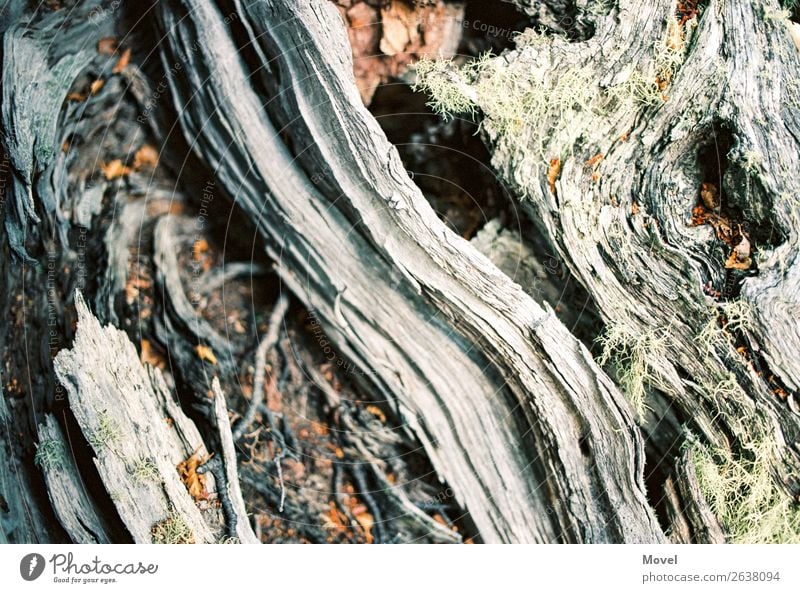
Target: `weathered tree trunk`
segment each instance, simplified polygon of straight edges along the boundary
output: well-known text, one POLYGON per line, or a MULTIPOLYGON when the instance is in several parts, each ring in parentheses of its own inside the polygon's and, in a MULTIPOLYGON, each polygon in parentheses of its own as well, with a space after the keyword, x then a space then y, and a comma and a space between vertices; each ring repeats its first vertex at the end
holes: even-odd
MULTIPOLYGON (((790 539, 794 532, 798 429, 795 396, 800 368, 790 354, 800 335, 791 311, 796 311, 797 187, 787 172, 797 169, 798 53, 783 21, 766 15, 775 6, 729 0, 676 20, 673 2, 627 3, 575 17, 575 4, 518 2, 555 31, 571 15, 573 41, 526 32, 516 50, 464 72, 442 63, 420 80, 443 109, 442 90, 480 111, 495 166, 519 193, 525 210, 589 294, 606 324, 604 370, 547 302, 536 302, 514 265, 512 253, 526 253, 523 238, 488 227, 471 243, 456 235, 436 216, 363 102, 354 81, 349 41, 336 7, 324 0, 269 0, 259 3, 170 0, 145 7, 132 16, 90 0, 62 10, 27 13, 13 2, 3 26, 3 106, 6 241, 0 263, 4 284, 2 440, 2 537, 9 541, 259 541, 260 523, 249 516, 235 466, 248 455, 240 442, 257 410, 268 426, 281 492, 254 485, 284 513, 284 438, 269 407, 247 396, 232 431, 226 404, 241 388, 242 369, 255 351, 253 385, 264 386, 265 349, 276 350, 285 306, 275 307, 263 347, 244 347, 209 321, 200 303, 227 279, 243 275, 254 286, 274 272, 284 294, 310 311, 338 355, 359 368, 357 387, 388 406, 397 426, 361 435, 351 404, 313 364, 303 370, 342 422, 345 440, 368 473, 350 470, 371 520, 355 519, 375 541, 459 541, 388 476, 384 454, 415 438, 485 542, 644 542, 699 541, 790 539), (251 260, 266 256, 272 268, 252 263, 194 270, 209 218, 227 216, 224 199, 234 201, 240 226, 229 234, 251 233, 251 260), (779 526, 753 536, 747 513, 707 484, 715 467, 752 477, 755 468, 768 476, 768 500, 758 500, 779 526), (731 270, 714 233, 688 224, 704 183, 715 183, 718 201, 701 214, 738 250, 731 270), (149 52, 97 51, 112 36, 149 48, 149 52), (733 146, 714 169, 706 153, 715 136, 733 146), (159 168, 147 169, 143 143, 158 144, 159 168), (740 300, 754 305, 753 320, 733 313, 740 300), (755 109, 754 84, 773 110, 755 109), (707 281, 721 289, 715 302, 702 291, 707 281), (159 362, 148 353, 153 343, 169 357, 159 362), (769 66, 771 84, 757 75, 769 66)), ((525 270, 541 269, 531 252, 525 270)))
MULTIPOLYGON (((797 511, 800 414, 797 359, 790 354, 798 347, 798 184, 797 180, 800 104, 798 26, 776 2, 739 2, 677 3, 668 0, 647 3, 625 2, 595 17, 592 35, 579 28, 581 41, 529 33, 519 40, 517 50, 487 62, 473 79, 456 73, 455 84, 485 114, 484 127, 493 145, 493 164, 524 198, 521 204, 554 245, 564 262, 590 293, 607 326, 604 357, 616 362, 616 376, 638 405, 654 471, 664 471, 664 457, 677 459, 669 474, 687 486, 680 501, 654 499, 673 517, 706 501, 692 479, 696 457, 678 454, 680 447, 700 441, 718 448, 715 462, 730 458, 759 467, 768 476, 763 513, 787 514, 776 528, 758 533, 759 517, 735 499, 753 496, 754 486, 734 479, 718 494, 717 507, 731 536, 738 541, 796 541, 800 535, 797 511), (508 121, 511 115, 532 115, 520 123, 508 121), (491 89, 502 88, 505 100, 491 89)), ((690 511, 697 540, 704 541, 714 526, 690 511)), ((557 13, 544 20, 558 24, 557 13)))

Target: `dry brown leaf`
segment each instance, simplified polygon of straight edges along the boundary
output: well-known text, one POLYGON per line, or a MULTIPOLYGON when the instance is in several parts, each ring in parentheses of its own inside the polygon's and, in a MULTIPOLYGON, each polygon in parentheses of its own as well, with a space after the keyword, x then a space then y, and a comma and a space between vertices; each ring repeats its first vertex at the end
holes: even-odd
POLYGON ((330 501, 329 504, 329 510, 327 515, 323 515, 323 527, 334 530, 339 533, 346 531, 347 527, 347 522, 345 517, 338 510, 335 502, 330 501))
POLYGON ((367 512, 363 512, 355 515, 355 518, 364 531, 365 535, 366 543, 371 544, 375 541, 371 531, 374 524, 374 520, 371 514, 367 512))
POLYGON ((683 47, 684 42, 683 33, 683 28, 677 19, 672 18, 670 21, 668 29, 667 47, 675 51, 680 51, 683 47))
POLYGON ((112 71, 113 74, 118 74, 122 72, 127 66, 130 60, 131 54, 131 48, 126 48, 115 65, 112 71))
POLYGON ((196 351, 200 359, 211 363, 212 364, 216 365, 218 361, 212 349, 207 346, 199 343, 196 347, 196 351))
POLYGON ((158 163, 158 153, 155 148, 148 144, 144 144, 135 152, 133 163, 133 167, 135 170, 139 170, 147 166, 148 167, 155 168, 158 163))
POLYGON ((114 37, 103 37, 98 41, 97 45, 97 49, 98 53, 106 55, 111 55, 115 53, 117 48, 117 39, 114 37))
POLYGON ((73 92, 68 94, 67 99, 68 101, 81 102, 85 101, 87 97, 84 93, 73 92))
POLYGON ((147 363, 156 368, 165 368, 165 362, 154 350, 150 341, 143 338, 140 343, 141 347, 141 352, 140 359, 142 363, 147 363))
POLYGON ((198 447, 190 457, 176 466, 178 473, 190 494, 196 502, 203 500, 207 500, 209 496, 206 486, 205 475, 197 473, 197 469, 212 457, 200 454, 201 447, 198 447))
POLYGON ((750 257, 747 257, 741 260, 737 255, 735 249, 730 255, 723 266, 727 269, 746 270, 751 267, 752 261, 750 257))
POLYGON ((103 87, 105 83, 102 79, 97 79, 90 84, 89 90, 91 95, 96 95, 103 87))
POLYGON ((414 8, 400 2, 393 2, 388 7, 381 10, 381 16, 383 36, 380 42, 380 51, 387 55, 392 56, 405 51, 408 45, 417 41, 419 37, 418 21, 414 8))
POLYGON ((751 243, 746 233, 742 231, 742 225, 738 226, 740 240, 734 247, 732 251, 725 263, 725 268, 730 269, 745 270, 750 268, 752 264, 751 255, 751 243))
POLYGON ((100 167, 104 175, 107 180, 113 180, 131 173, 131 169, 123 164, 122 160, 118 159, 115 159, 107 164, 101 161, 100 167))
POLYGON ((717 188, 713 183, 701 183, 700 193, 702 202, 708 210, 715 210, 719 205, 719 193, 717 188))

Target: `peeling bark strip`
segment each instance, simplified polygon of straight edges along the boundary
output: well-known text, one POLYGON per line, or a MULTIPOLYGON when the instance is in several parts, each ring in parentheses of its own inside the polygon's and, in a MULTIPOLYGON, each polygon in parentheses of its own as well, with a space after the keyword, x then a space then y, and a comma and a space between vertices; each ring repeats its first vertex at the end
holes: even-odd
POLYGON ((663 535, 644 497, 642 441, 624 398, 583 347, 548 310, 543 309, 468 244, 445 228, 405 173, 398 156, 361 102, 354 83, 346 34, 335 8, 324 1, 235 3, 240 18, 232 25, 249 38, 248 49, 257 56, 258 70, 251 70, 240 54, 221 12, 206 2, 160 2, 158 9, 166 38, 162 48, 165 62, 186 65, 169 83, 185 135, 247 215, 255 222, 286 286, 313 311, 342 352, 368 371, 374 387, 398 404, 406 421, 418 433, 438 471, 453 487, 487 542, 534 542, 663 541, 663 535), (277 130, 291 138, 290 150, 277 130))

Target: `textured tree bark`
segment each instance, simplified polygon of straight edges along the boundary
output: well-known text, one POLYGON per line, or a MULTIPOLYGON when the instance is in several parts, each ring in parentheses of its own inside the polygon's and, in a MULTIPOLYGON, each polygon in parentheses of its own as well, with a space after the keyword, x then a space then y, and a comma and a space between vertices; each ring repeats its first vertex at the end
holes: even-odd
MULTIPOLYGON (((662 0, 642 6, 624 1, 578 14, 575 2, 518 3, 567 39, 526 33, 515 51, 486 62, 475 77, 451 70, 446 79, 480 111, 496 168, 517 189, 526 211, 593 299, 608 328, 609 375, 570 330, 580 312, 554 309, 546 302, 555 298, 523 238, 488 225, 471 244, 449 230, 428 204, 357 92, 346 29, 335 6, 323 0, 269 0, 259 3, 170 0, 139 9, 135 19, 92 0, 61 11, 31 14, 13 2, 3 23, 3 119, 5 234, 0 270, 4 277, 3 375, 0 533, 6 541, 152 541, 166 527, 184 527, 182 540, 257 542, 236 473, 236 451, 225 401, 244 362, 229 340, 200 316, 191 294, 213 282, 209 275, 186 285, 179 248, 199 231, 180 205, 204 200, 210 183, 220 200, 228 195, 254 230, 253 250, 267 254, 285 292, 312 312, 339 353, 361 369, 361 381, 376 400, 389 400, 405 432, 412 433, 486 542, 647 542, 724 540, 725 518, 706 500, 695 454, 678 450, 685 443, 745 454, 752 443, 764 443, 771 479, 783 497, 795 495, 799 422, 795 399, 800 368, 790 354, 800 335, 791 312, 797 310, 796 249, 797 189, 788 174, 797 167, 797 52, 783 20, 765 16, 770 3, 713 2, 675 27, 675 4, 662 0), (131 164, 122 182, 105 161, 100 175, 93 163, 119 146, 136 146, 153 141, 175 177, 147 173, 131 164), (221 460, 205 473, 221 507, 201 512, 174 468, 202 446, 221 460), (715 183, 723 205, 712 204, 705 218, 733 228, 746 269, 725 269, 730 250, 705 227, 688 226, 703 183, 715 183), (134 21, 158 28, 157 40, 139 68, 94 50, 104 38, 147 38, 134 21), (638 416, 622 392, 635 349, 647 411, 638 416), (159 343, 171 356, 164 373, 141 362, 130 339, 159 343), (153 270, 152 293, 132 298, 130 275, 145 266, 153 270), (712 171, 705 156, 715 134, 733 146, 712 171), (670 35, 679 34, 666 77, 658 50, 670 35), (754 318, 734 326, 730 304, 751 302, 754 318), (587 87, 566 101, 556 92, 561 78, 587 87), (115 330, 132 306, 140 324, 115 330), (755 111, 754 84, 773 109, 755 111), (721 289, 716 302, 703 293, 707 280, 721 289), (771 86, 755 74, 772 67, 771 86), (526 253, 519 275, 513 258, 526 253)), ((384 495, 377 505, 404 517, 400 541, 458 541, 385 479, 366 439, 358 444, 384 495)), ((308 372, 333 408, 340 397, 317 371, 308 372)), ((256 264, 229 273, 265 274, 256 264)))
MULTIPOLYGON (((709 2, 688 13, 668 0, 643 4, 624 1, 594 19, 593 36, 582 42, 529 34, 514 51, 487 64, 478 80, 461 80, 463 91, 485 115, 484 127, 492 141, 494 165, 524 198, 522 204, 590 294, 607 326, 607 347, 618 362, 617 377, 624 384, 634 358, 641 351, 647 408, 641 419, 652 458, 677 458, 673 476, 684 484, 693 471, 690 458, 676 454, 691 433, 744 457, 761 443, 768 443, 757 462, 768 467, 779 497, 796 510, 799 428, 796 351, 798 341, 797 178, 799 97, 797 84, 800 53, 793 36, 797 26, 776 2, 709 2), (497 99, 486 89, 506 81, 505 92, 529 105, 539 98, 562 105, 511 129, 497 99), (567 99, 557 81, 571 76, 585 87, 567 99), (526 145, 536 149, 533 155, 518 148, 526 145)), ((686 507, 706 505, 697 487, 685 487, 686 507)), ((695 513, 700 541, 719 530, 695 513)), ((670 508, 668 514, 682 514, 682 508, 670 508)), ((789 532, 797 539, 796 522, 789 532)))
POLYGON ((445 228, 407 177, 396 154, 356 95, 344 29, 327 25, 336 18, 333 7, 323 2, 262 3, 239 9, 248 48, 255 53, 258 70, 251 72, 226 30, 221 12, 203 3, 161 4, 161 16, 167 40, 165 62, 191 63, 190 76, 170 79, 186 135, 263 233, 286 287, 308 304, 348 356, 369 371, 373 384, 400 405, 402 416, 420 436, 435 466, 454 488, 486 541, 654 541, 662 536, 642 494, 640 441, 620 396, 585 350, 552 314, 540 307, 472 248, 445 228), (620 441, 610 442, 604 437, 608 430, 619 430, 620 441), (277 129, 290 135, 292 154, 277 129))

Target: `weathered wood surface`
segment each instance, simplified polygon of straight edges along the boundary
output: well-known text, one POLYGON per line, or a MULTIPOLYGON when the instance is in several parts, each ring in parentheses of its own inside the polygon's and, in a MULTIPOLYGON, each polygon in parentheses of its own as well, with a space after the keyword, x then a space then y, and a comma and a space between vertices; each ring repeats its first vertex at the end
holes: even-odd
MULTIPOLYGON (((220 540, 220 518, 214 509, 199 510, 174 468, 195 453, 205 458, 208 454, 199 431, 177 406, 168 404, 172 398, 158 370, 149 370, 141 364, 135 349, 125 333, 112 327, 103 328, 87 308, 79 293, 76 299, 78 326, 72 349, 61 351, 55 360, 56 373, 67 391, 71 409, 94 452, 99 473, 120 516, 136 543, 152 543, 152 528, 175 512, 183 516, 197 543, 214 543, 220 540)), ((224 408, 224 396, 218 393, 219 403, 224 408)), ((229 426, 220 426, 220 432, 230 431, 229 426)))
MULTIPOLYGON (((708 2, 694 18, 675 31, 675 3, 668 0, 646 3, 622 1, 606 15, 596 14, 594 35, 582 42, 531 35, 485 70, 488 81, 497 72, 508 75, 510 97, 534 92, 555 103, 563 98, 556 88, 559 78, 574 74, 581 85, 579 101, 564 105, 565 112, 549 111, 547 121, 534 120, 509 133, 493 97, 479 90, 480 81, 463 89, 484 113, 484 127, 492 141, 494 165, 524 198, 522 204, 578 280, 587 288, 609 329, 621 331, 630 346, 651 337, 646 354, 649 412, 642 421, 650 442, 659 442, 679 423, 711 443, 741 451, 754 442, 777 442, 770 464, 778 488, 789 498, 797 495, 800 458, 797 349, 800 332, 798 322, 798 176, 800 105, 797 82, 800 71, 800 54, 789 31, 793 27, 776 2, 708 2), (742 225, 751 243, 753 264, 745 272, 725 267, 731 249, 716 237, 710 226, 691 226, 692 210, 701 202, 701 182, 717 184, 722 199, 716 211, 742 225), (638 75, 652 73, 672 42, 679 54, 668 84, 653 101, 632 100, 630 82, 638 75), (735 304, 751 314, 725 334, 715 321, 735 304), (709 283, 723 294, 714 300, 702 288, 709 283), (557 178, 551 178, 550 159, 560 159, 557 178), (718 330, 711 340, 700 332, 709 325, 718 330), (519 151, 520 144, 537 148, 533 152, 519 151)), ((677 458, 676 476, 690 472, 685 458, 677 458)), ((673 439, 679 444, 686 434, 681 428, 673 439)))
POLYGON ((37 438, 39 451, 37 462, 42 471, 47 487, 47 492, 58 519, 74 543, 112 543, 113 539, 103 518, 81 480, 80 473, 75 463, 75 458, 70 444, 58 423, 51 414, 47 414, 40 425, 37 438))
MULTIPOLYGON (((237 275, 264 276, 268 267, 238 263, 185 281, 179 252, 199 231, 180 208, 212 180, 219 200, 230 196, 255 230, 252 247, 273 261, 284 292, 314 314, 340 356, 357 365, 364 390, 392 405, 403 424, 394 432, 362 434, 339 395, 317 369, 307 368, 309 378, 337 413, 366 469, 353 471, 360 492, 368 493, 367 474, 402 533, 389 539, 376 513, 375 541, 456 541, 460 538, 436 523, 385 477, 383 456, 412 432, 486 542, 652 542, 725 541, 725 532, 705 499, 691 458, 679 448, 696 440, 744 455, 752 443, 766 442, 771 479, 784 497, 797 495, 800 461, 798 279, 798 136, 800 55, 776 2, 711 1, 675 34, 671 1, 601 3, 587 11, 571 1, 517 2, 534 20, 568 36, 524 34, 517 49, 487 62, 477 79, 449 78, 474 104, 499 170, 558 257, 593 300, 579 308, 565 301, 523 238, 490 222, 471 243, 452 233, 433 212, 357 93, 347 33, 335 7, 322 0, 268 0, 260 3, 170 0, 136 10, 139 22, 158 29, 158 40, 143 70, 94 51, 102 37, 128 35, 129 15, 90 0, 69 10, 27 14, 21 2, 12 2, 4 16, 2 125, 5 198, 0 275, 6 280, 0 305, 10 323, 0 331, 5 363, 0 469, 2 541, 151 541, 153 525, 178 512, 198 541, 256 541, 236 474, 237 453, 225 392, 237 387, 244 356, 199 313, 194 297, 237 275), (630 388, 620 365, 603 370, 576 335, 584 306, 618 336, 616 356, 643 345, 645 410, 638 418, 617 383, 630 388), (723 202, 716 211, 744 228, 752 263, 745 271, 725 268, 730 251, 709 226, 689 226, 701 183, 716 183, 723 202), (156 141, 176 178, 130 170, 122 180, 97 172, 97 159, 118 146, 137 146, 156 141), (201 445, 216 454, 205 473, 210 484, 221 481, 222 508, 200 510, 174 469, 201 445), (56 467, 33 463, 36 442, 63 442, 67 433, 95 456, 96 470, 80 458, 56 467), (659 98, 638 87, 661 63, 665 39, 679 55, 659 98), (169 353, 169 369, 163 374, 141 363, 133 343, 152 340, 169 353), (135 464, 150 461, 157 479, 134 482, 135 464), (752 315, 735 327, 720 328, 743 302, 752 315), (128 282, 138 266, 153 270, 152 282, 140 276, 141 293, 128 282), (560 80, 574 81, 571 100, 554 94, 560 80), (76 297, 77 329, 71 301, 81 288, 95 313, 76 297), (141 312, 136 327, 111 328, 131 318, 130 310, 141 312), (486 92, 493 86, 515 105, 486 92), (557 108, 532 109, 542 99, 557 108), (83 488, 84 477, 102 489, 83 488)), ((270 419, 270 410, 254 397, 252 409, 270 419)), ((279 472, 284 450, 272 460, 279 472)))
POLYGON ((32 542, 43 543, 56 538, 48 523, 48 517, 44 516, 37 502, 30 497, 30 493, 36 492, 37 488, 30 481, 36 477, 29 474, 19 453, 20 449, 14 437, 13 418, 4 394, 0 399, 0 422, 1 429, 0 450, 0 497, 2 497, 2 505, 0 517, 0 543, 9 543, 32 542))
POLYGON ((227 32, 221 11, 202 3, 184 2, 159 5, 166 40, 165 61, 191 64, 186 73, 169 79, 186 137, 264 234, 267 251, 277 261, 284 285, 313 309, 344 354, 369 371, 374 386, 401 404, 404 417, 421 437, 439 472, 451 483, 486 541, 659 541, 663 536, 643 496, 641 440, 622 395, 554 315, 537 304, 464 241, 445 228, 405 173, 395 151, 361 103, 353 82, 346 38, 333 7, 323 2, 271 2, 239 7, 241 19, 261 68, 251 73, 227 32), (290 153, 277 131, 291 135, 294 154, 290 153), (620 436, 612 441, 605 437, 612 430, 620 436))

